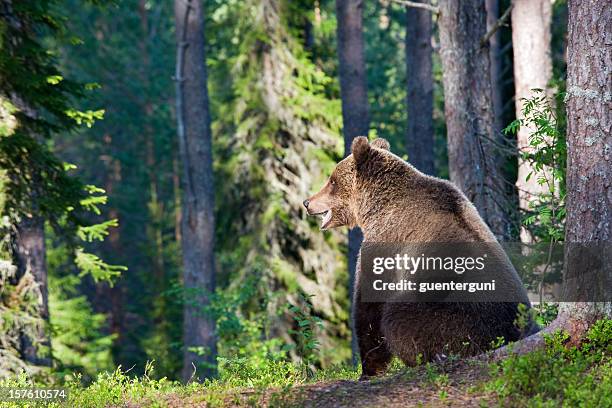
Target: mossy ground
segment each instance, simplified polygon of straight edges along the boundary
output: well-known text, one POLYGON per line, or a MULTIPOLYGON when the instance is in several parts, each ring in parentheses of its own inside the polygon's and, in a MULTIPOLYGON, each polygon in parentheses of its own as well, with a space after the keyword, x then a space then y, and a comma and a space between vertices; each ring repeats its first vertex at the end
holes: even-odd
MULTIPOLYGON (((439 364, 425 364, 411 369, 395 362, 385 376, 368 381, 358 381, 359 370, 346 367, 338 367, 313 373, 307 368, 279 361, 263 366, 256 374, 241 372, 238 365, 231 365, 216 380, 185 385, 164 379, 153 379, 152 365, 148 365, 145 376, 133 377, 119 369, 112 373, 103 373, 90 385, 82 386, 77 378, 64 382, 70 393, 68 401, 54 406, 87 407, 180 407, 185 406, 204 407, 253 406, 290 407, 340 407, 451 406, 474 407, 491 406, 534 407, 612 407, 612 320, 600 320, 591 329, 580 347, 566 347, 568 336, 560 331, 546 337, 546 347, 524 355, 513 355, 501 361, 491 362, 480 359, 465 360, 453 357, 439 364)), ((32 383, 23 376, 13 380, 0 382, 0 386, 27 386, 32 383)), ((6 407, 35 405, 3 403, 6 407)))

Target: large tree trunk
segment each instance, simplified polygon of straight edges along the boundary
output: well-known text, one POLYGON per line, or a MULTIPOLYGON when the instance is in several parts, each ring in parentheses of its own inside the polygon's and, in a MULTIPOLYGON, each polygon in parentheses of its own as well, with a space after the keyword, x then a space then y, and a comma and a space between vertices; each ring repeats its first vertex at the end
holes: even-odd
MULTIPOLYGON (((569 0, 568 39, 567 116, 567 146, 568 150, 567 177, 565 254, 563 298, 570 302, 560 304, 558 317, 543 332, 552 332, 560 328, 570 334, 570 345, 579 343, 590 326, 599 318, 612 316, 612 304, 610 300, 610 243, 612 239, 612 187, 609 180, 612 176, 609 147, 612 143, 612 99, 612 83, 609 76, 609 68, 612 64, 612 48, 605 41, 611 36, 612 6, 609 2, 569 0)), ((503 357, 510 352, 522 354, 544 345, 543 337, 541 332, 514 345, 511 350, 504 348, 496 352, 497 357, 503 357)))
POLYGON ((405 41, 407 77, 407 108, 408 118, 406 138, 406 143, 409 161, 418 169, 427 174, 434 175, 435 171, 434 162, 433 95, 432 48, 431 42, 432 28, 432 17, 430 11, 411 7, 406 7, 406 37, 405 41))
MULTIPOLYGON (((358 136, 367 136, 369 132, 369 114, 363 34, 363 0, 336 0, 337 18, 337 33, 339 66, 340 86, 342 107, 344 145, 344 153, 345 157, 350 154, 350 150, 353 139, 358 136)), ((354 228, 349 231, 348 238, 349 295, 352 303, 356 264, 359 251, 363 237, 360 228, 354 228)), ((358 355, 356 337, 353 329, 352 340, 353 362, 355 363, 358 355)))
POLYGON ((183 278, 186 295, 184 310, 184 355, 183 376, 184 380, 189 380, 197 369, 197 375, 209 376, 215 373, 216 351, 215 321, 203 311, 215 286, 214 237, 214 188, 213 183, 211 133, 208 100, 206 62, 204 46, 204 22, 201 2, 190 0, 175 0, 175 13, 177 44, 177 67, 176 71, 177 91, 177 114, 180 155, 183 166, 182 236, 183 278))
POLYGON ((491 99, 491 87, 488 46, 481 46, 481 41, 486 32, 486 13, 484 0, 467 0, 459 2, 452 0, 441 0, 439 21, 440 41, 445 100, 445 110, 448 138, 448 149, 450 178, 467 196, 475 205, 482 216, 498 239, 508 239, 510 235, 510 225, 508 213, 508 199, 505 192, 502 167, 505 160, 493 143, 493 113, 491 99))
POLYGON ((17 226, 14 241, 14 256, 17 269, 15 277, 18 285, 24 285, 31 284, 34 289, 32 293, 38 295, 36 300, 36 318, 40 318, 43 324, 27 328, 31 333, 23 333, 21 337, 21 352, 25 361, 36 365, 51 366, 50 339, 45 327, 49 320, 46 252, 44 230, 44 219, 38 216, 30 218, 23 217, 17 226))
MULTIPOLYGON (((489 51, 490 67, 492 90, 492 102, 494 117, 494 121, 493 130, 498 136, 503 128, 503 110, 504 105, 502 83, 502 70, 501 39, 501 30, 499 29, 489 38, 489 51)), ((500 12, 499 8, 500 0, 486 0, 487 18, 487 30, 490 30, 498 20, 500 16, 500 12)))
MULTIPOLYGON (((514 0, 512 12, 512 35, 514 59, 515 105, 517 118, 521 118, 525 98, 531 98, 533 88, 546 89, 552 77, 551 40, 551 22, 552 8, 550 0, 514 0)), ((532 164, 519 156, 519 166, 516 184, 518 191, 520 209, 529 210, 529 203, 537 199, 540 194, 547 192, 547 184, 539 185, 538 180, 551 170, 546 168, 539 172, 535 172, 532 164), (532 176, 527 180, 528 175, 533 172, 532 176)), ((532 128, 525 126, 519 129, 517 136, 517 145, 520 152, 530 152, 534 150, 529 147, 529 137, 533 132, 532 128)), ((522 227, 521 234, 521 241, 531 243, 532 239, 526 229, 522 227)))
POLYGON ((569 0, 568 36, 567 121, 567 151, 566 242, 564 277, 566 297, 583 302, 561 304, 559 319, 574 338, 578 339, 595 320, 603 316, 612 317, 612 303, 607 296, 602 296, 602 290, 609 294, 611 285, 610 243, 612 239, 612 167, 609 148, 612 144, 612 82, 609 77, 612 64, 612 49, 607 39, 611 37, 612 6, 610 2, 595 0, 583 1, 569 0), (592 262, 595 257, 601 262, 592 262))

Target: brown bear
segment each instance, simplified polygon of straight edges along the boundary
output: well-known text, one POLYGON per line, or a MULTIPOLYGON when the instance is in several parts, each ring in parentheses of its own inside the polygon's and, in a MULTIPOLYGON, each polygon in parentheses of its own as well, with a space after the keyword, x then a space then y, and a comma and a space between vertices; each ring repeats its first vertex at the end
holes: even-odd
POLYGON ((365 242, 426 243, 486 243, 494 247, 506 261, 500 273, 503 278, 519 287, 516 302, 418 302, 364 301, 360 284, 363 272, 359 260, 357 264, 353 306, 353 323, 358 342, 364 378, 384 373, 393 355, 398 356, 404 363, 411 366, 451 354, 474 355, 491 348, 502 337, 505 342, 514 341, 526 334, 535 332, 538 328, 529 320, 522 330, 516 324, 519 303, 530 307, 529 301, 518 276, 493 235, 474 207, 461 191, 450 182, 423 174, 389 150, 389 143, 383 139, 376 139, 370 144, 366 137, 357 137, 352 144, 352 154, 339 163, 322 189, 303 203, 309 215, 322 216, 321 230, 347 225, 351 228, 360 226, 365 242))

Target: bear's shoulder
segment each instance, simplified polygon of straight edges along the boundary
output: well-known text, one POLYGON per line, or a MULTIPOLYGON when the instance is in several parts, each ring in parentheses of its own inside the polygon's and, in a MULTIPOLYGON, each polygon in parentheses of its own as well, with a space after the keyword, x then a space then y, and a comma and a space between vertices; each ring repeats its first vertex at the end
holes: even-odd
POLYGON ((434 209, 440 212, 445 212, 457 215, 462 214, 467 199, 461 191, 453 184, 449 181, 430 176, 423 175, 416 180, 418 185, 419 197, 425 201, 423 204, 429 208, 434 209))

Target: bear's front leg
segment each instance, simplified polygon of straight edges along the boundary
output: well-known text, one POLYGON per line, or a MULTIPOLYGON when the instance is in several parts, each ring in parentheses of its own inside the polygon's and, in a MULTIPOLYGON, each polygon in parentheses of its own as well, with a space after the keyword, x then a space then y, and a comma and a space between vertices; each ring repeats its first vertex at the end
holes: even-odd
POLYGON ((361 302, 359 291, 357 292, 353 310, 354 314, 354 327, 358 342, 362 367, 362 375, 360 380, 364 380, 371 376, 383 374, 386 370, 391 360, 392 355, 388 349, 383 336, 380 330, 380 325, 383 303, 371 303, 361 302))

